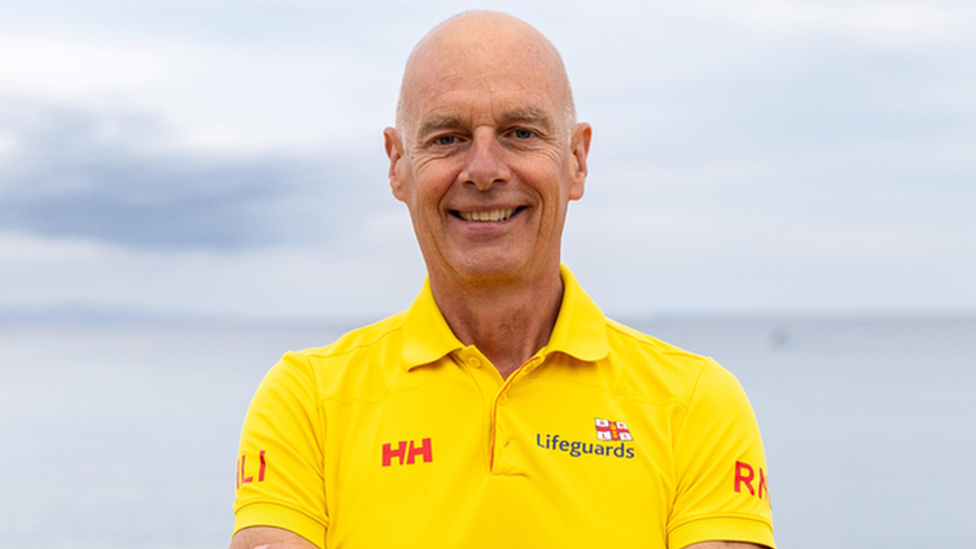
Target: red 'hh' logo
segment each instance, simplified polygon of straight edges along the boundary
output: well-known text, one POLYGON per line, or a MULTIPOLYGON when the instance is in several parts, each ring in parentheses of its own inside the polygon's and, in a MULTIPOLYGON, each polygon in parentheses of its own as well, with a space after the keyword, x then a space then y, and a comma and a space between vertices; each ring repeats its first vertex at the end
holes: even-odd
POLYGON ((415 463, 418 456, 422 456, 424 463, 428 463, 433 461, 432 452, 432 445, 431 438, 423 438, 419 447, 412 441, 398 441, 396 450, 388 443, 383 445, 383 458, 382 466, 387 467, 393 463, 393 458, 397 458, 400 465, 405 463, 409 465, 415 463))
POLYGON ((742 493, 742 488, 744 485, 750 495, 758 497, 760 499, 766 498, 767 503, 769 503, 768 490, 766 477, 764 471, 760 466, 758 469, 758 480, 757 482, 755 469, 750 464, 740 461, 736 461, 735 465, 734 480, 734 488, 736 493, 742 493))

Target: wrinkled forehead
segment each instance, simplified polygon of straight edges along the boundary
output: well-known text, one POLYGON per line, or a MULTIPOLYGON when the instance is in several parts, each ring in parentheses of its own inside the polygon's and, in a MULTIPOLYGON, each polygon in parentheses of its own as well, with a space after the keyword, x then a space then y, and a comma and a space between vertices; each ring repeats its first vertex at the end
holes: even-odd
POLYGON ((479 108, 483 110, 510 109, 514 108, 559 109, 563 104, 562 87, 558 81, 548 76, 544 71, 534 70, 532 66, 520 66, 516 63, 502 64, 493 67, 485 63, 471 63, 468 67, 456 63, 445 67, 442 71, 433 72, 415 79, 409 89, 409 97, 414 108, 414 115, 422 116, 434 108, 479 108))
POLYGON ((528 125, 544 130, 548 134, 558 134, 564 129, 562 125, 566 116, 564 107, 553 100, 553 94, 543 92, 539 87, 511 85, 496 81, 487 82, 480 86, 461 80, 454 86, 446 82, 430 87, 416 97, 410 113, 410 119, 404 131, 410 132, 410 137, 421 141, 430 135, 445 130, 471 130, 480 126, 489 126, 497 128, 510 127, 514 125, 528 125))

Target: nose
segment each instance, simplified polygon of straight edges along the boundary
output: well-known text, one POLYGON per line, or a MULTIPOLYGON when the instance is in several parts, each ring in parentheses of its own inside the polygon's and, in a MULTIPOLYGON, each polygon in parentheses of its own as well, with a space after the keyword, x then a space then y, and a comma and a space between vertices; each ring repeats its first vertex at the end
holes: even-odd
POLYGON ((472 185, 480 191, 488 190, 493 184, 507 182, 511 175, 510 170, 504 160, 505 151, 499 142, 492 128, 478 128, 474 133, 466 164, 460 175, 463 183, 472 185))

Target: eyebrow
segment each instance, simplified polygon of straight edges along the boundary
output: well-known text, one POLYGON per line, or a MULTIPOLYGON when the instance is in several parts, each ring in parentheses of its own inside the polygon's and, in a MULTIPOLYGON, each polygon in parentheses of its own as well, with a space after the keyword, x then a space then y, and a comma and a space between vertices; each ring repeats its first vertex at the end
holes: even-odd
POLYGON ((418 131, 417 135, 421 140, 432 133, 445 129, 452 128, 457 128, 463 125, 461 118, 456 116, 434 114, 425 118, 418 131))
MULTIPOLYGON (((499 124, 505 126, 515 123, 524 123, 536 125, 547 131, 553 131, 554 125, 553 119, 544 109, 537 107, 526 107, 504 112, 499 119, 499 124)), ((461 127, 465 126, 465 122, 460 116, 432 114, 424 119, 417 133, 420 140, 431 134, 441 130, 461 127)))
POLYGON ((552 117, 543 109, 538 107, 528 107, 506 112, 501 116, 501 124, 506 125, 517 122, 526 123, 540 126, 547 131, 551 131, 554 125, 552 117))

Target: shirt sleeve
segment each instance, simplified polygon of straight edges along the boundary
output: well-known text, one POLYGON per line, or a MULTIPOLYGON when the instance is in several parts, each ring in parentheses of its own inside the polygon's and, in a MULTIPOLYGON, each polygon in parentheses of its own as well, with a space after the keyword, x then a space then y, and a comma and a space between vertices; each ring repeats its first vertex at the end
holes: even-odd
POLYGON ((293 532, 323 548, 328 523, 323 466, 322 438, 324 432, 313 369, 304 355, 290 352, 270 370, 260 385, 248 409, 241 436, 236 470, 235 533, 244 528, 255 526, 273 526, 293 532))
POLYGON ((669 548, 678 549, 694 543, 719 540, 749 542, 774 548, 768 481, 768 471, 758 426, 750 403, 737 379, 729 372, 710 359, 706 360, 691 397, 683 423, 678 427, 675 439, 675 461, 677 477, 677 492, 668 527, 669 548))

